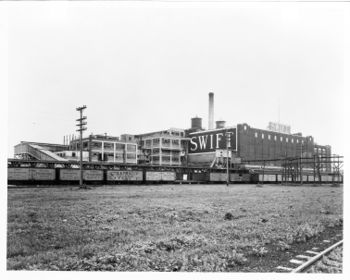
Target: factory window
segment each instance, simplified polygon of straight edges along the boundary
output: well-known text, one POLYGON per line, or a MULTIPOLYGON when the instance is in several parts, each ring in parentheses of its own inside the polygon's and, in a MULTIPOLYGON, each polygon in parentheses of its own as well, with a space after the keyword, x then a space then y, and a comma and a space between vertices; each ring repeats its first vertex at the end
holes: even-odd
POLYGON ((287 144, 289 141, 288 136, 286 139, 287 144))
POLYGON ((125 148, 125 144, 119 143, 115 143, 115 146, 116 150, 124 150, 125 148))
POLYGON ((72 152, 72 157, 76 157, 76 153, 74 152, 72 152))
POLYGON ((98 157, 97 155, 98 159, 98 161, 102 161, 102 154, 100 153, 98 153, 98 157))
POLYGON ((96 148, 94 149, 98 148, 98 149, 102 148, 102 142, 92 142, 91 144, 91 148, 93 149, 96 148))
POLYGON ((162 162, 170 162, 170 156, 162 156, 162 162))
POLYGON ((179 157, 172 157, 172 162, 175 162, 173 163, 178 162, 180 161, 179 157))
POLYGON ((113 148, 113 143, 104 142, 104 149, 113 149, 114 147, 113 148))
POLYGON ((159 144, 160 140, 161 139, 157 138, 152 140, 153 144, 153 145, 158 144, 159 144))
POLYGON ((160 150, 159 148, 155 148, 157 149, 152 149, 152 153, 155 154, 159 154, 160 150))
POLYGON ((170 150, 166 150, 162 149, 162 155, 166 155, 170 156, 171 154, 170 150))
POLYGON ((123 159, 124 158, 124 154, 122 153, 116 153, 115 155, 115 159, 119 160, 117 159, 123 159))
POLYGON ((271 140, 271 136, 272 135, 268 134, 268 140, 271 140))
POLYGON ((135 152, 136 150, 136 145, 128 144, 127 147, 127 151, 131 152, 135 152))
POLYGON ((170 139, 164 138, 162 140, 162 144, 165 146, 170 146, 170 139))
POLYGON ((280 139, 281 143, 283 141, 283 137, 281 135, 280 139))
POLYGON ((132 153, 127 153, 127 159, 136 159, 136 154, 132 153))
POLYGON ((275 134, 274 138, 275 142, 277 140, 277 136, 275 134))
POLYGON ((146 146, 151 146, 151 140, 146 140, 145 143, 146 146))
POLYGON ((299 143, 299 139, 296 139, 296 142, 299 143))
POLYGON ((304 140, 301 140, 301 143, 304 144, 304 140))
POLYGON ((258 133, 256 131, 255 133, 255 138, 259 137, 258 136, 258 133))
POLYGON ((292 137, 291 142, 292 143, 294 143, 294 139, 292 137))
POLYGON ((261 136, 263 140, 264 138, 264 134, 262 132, 261 136))
POLYGON ((110 161, 108 160, 112 161, 114 157, 113 153, 105 153, 104 156, 104 161, 110 161))
POLYGON ((244 130, 247 130, 247 126, 245 124, 244 126, 244 130))
POLYGON ((175 146, 179 146, 179 140, 172 140, 172 145, 175 146))

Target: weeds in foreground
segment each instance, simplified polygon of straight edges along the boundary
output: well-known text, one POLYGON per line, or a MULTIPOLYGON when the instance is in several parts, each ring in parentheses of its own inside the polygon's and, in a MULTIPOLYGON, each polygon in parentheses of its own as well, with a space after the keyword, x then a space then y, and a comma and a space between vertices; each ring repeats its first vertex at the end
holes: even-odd
POLYGON ((124 271, 239 271, 251 265, 251 259, 268 257, 273 248, 282 251, 288 250, 294 242, 304 242, 320 233, 327 227, 342 226, 342 188, 312 188, 302 187, 294 188, 265 186, 259 189, 252 186, 235 186, 234 192, 214 185, 202 186, 176 186, 176 192, 169 186, 148 186, 95 188, 88 192, 76 190, 47 189, 29 190, 9 190, 7 246, 7 269, 12 270, 63 270, 124 271))

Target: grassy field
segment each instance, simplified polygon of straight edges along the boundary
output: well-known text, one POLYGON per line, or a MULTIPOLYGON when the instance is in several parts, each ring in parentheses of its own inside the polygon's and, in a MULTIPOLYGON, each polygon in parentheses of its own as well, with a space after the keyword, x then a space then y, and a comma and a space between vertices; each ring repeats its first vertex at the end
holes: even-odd
POLYGON ((343 187, 325 186, 274 186, 236 185, 228 187, 221 185, 155 185, 150 186, 107 186, 84 190, 75 188, 8 189, 7 265, 7 270, 102 270, 137 271, 251 271, 253 259, 268 258, 271 250, 285 252, 292 244, 304 242, 328 228, 342 226, 343 187))

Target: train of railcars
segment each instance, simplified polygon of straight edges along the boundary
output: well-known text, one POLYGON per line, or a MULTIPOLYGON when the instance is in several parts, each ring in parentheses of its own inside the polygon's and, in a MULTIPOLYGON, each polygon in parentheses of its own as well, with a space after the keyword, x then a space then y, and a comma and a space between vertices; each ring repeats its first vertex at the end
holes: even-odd
MULTIPOLYGON (((145 184, 186 183, 190 184, 195 183, 202 184, 217 183, 226 183, 227 179, 227 170, 223 168, 158 166, 146 165, 137 165, 93 162, 90 163, 86 162, 83 165, 83 176, 84 184, 104 185, 113 184, 145 184)), ((8 182, 9 186, 31 185, 73 185, 79 183, 80 175, 79 165, 75 162, 39 161, 34 161, 14 159, 8 159, 8 182)), ((295 182, 297 179, 284 173, 284 168, 273 166, 263 168, 258 165, 245 165, 243 164, 229 170, 230 183, 272 183, 295 182)), ((339 174, 323 173, 316 177, 312 170, 304 169, 302 177, 303 183, 341 183, 343 178, 339 174)))

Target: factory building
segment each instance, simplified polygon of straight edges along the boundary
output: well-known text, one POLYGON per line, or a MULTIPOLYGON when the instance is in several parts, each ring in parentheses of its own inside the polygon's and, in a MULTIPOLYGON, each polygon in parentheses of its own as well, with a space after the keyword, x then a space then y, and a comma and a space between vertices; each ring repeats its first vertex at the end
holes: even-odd
MULTIPOLYGON (((304 136, 300 133, 292 134, 283 133, 269 130, 254 128, 245 123, 234 126, 230 126, 224 127, 224 121, 216 122, 216 129, 210 130, 198 130, 194 132, 194 128, 187 130, 187 136, 189 139, 189 146, 188 153, 189 165, 196 166, 196 165, 209 166, 219 165, 225 162, 226 154, 230 159, 230 163, 238 163, 250 161, 259 161, 266 160, 266 165, 271 165, 280 164, 280 162, 273 162, 274 159, 281 159, 302 157, 307 158, 331 156, 331 146, 316 145, 312 136, 304 136)), ((323 163, 321 158, 322 171, 329 171, 331 168, 330 164, 323 163)))
MULTIPOLYGON (((270 122, 267 129, 261 129, 252 127, 246 123, 227 126, 225 120, 219 120, 214 123, 214 93, 209 92, 208 130, 202 128, 202 118, 197 116, 191 119, 191 127, 187 129, 172 128, 165 130, 134 135, 124 134, 118 137, 103 135, 90 135, 82 139, 83 145, 83 160, 91 162, 106 162, 128 164, 145 164, 165 166, 194 166, 217 167, 223 166, 228 157, 231 164, 238 164, 242 162, 249 162, 266 160, 267 165, 282 164, 274 159, 300 158, 318 158, 317 162, 323 171, 331 171, 331 164, 321 158, 331 156, 331 147, 316 144, 312 136, 304 136, 300 133, 291 133, 291 126, 270 122)), ((15 146, 15 157, 28 159, 78 161, 80 156, 80 140, 73 136, 68 138, 64 137, 64 145, 32 142, 22 142, 15 146)))
POLYGON ((269 130, 265 130, 254 128, 245 123, 237 125, 238 137, 238 145, 237 156, 245 160, 252 160, 259 159, 266 160, 279 158, 296 157, 312 157, 313 155, 314 140, 312 136, 303 137, 300 133, 296 134, 289 134, 277 132, 269 130))
POLYGON ((272 160, 277 159, 295 158, 299 157, 306 158, 311 158, 316 157, 321 166, 321 171, 330 171, 332 166, 328 163, 322 163, 322 157, 331 156, 331 147, 318 145, 314 141, 313 136, 304 136, 300 133, 292 134, 290 126, 277 123, 270 122, 267 129, 262 129, 254 128, 245 123, 234 126, 226 126, 226 122, 222 120, 216 122, 216 126, 214 130, 213 104, 214 104, 213 93, 209 93, 209 121, 208 126, 212 129, 204 130, 201 125, 202 119, 197 116, 191 119, 191 128, 186 130, 186 135, 189 139, 188 160, 188 164, 194 166, 219 166, 225 162, 225 158, 228 157, 231 163, 238 163, 250 161, 259 161, 266 160, 266 165, 274 165, 282 163, 272 160))
POLYGON ((183 129, 169 128, 171 129, 142 134, 135 135, 135 139, 138 143, 140 152, 139 153, 139 163, 144 164, 161 165, 174 166, 178 166, 182 165, 183 158, 185 155, 186 143, 185 138, 185 132, 183 129))
MULTIPOLYGON (((82 139, 83 151, 87 151, 88 157, 83 159, 90 162, 94 162, 99 161, 103 162, 124 163, 137 164, 137 144, 133 135, 124 134, 119 137, 104 135, 92 135, 92 134, 87 137, 82 139)), ((80 141, 79 139, 75 139, 69 143, 69 151, 76 151, 77 160, 79 159, 80 141)))

